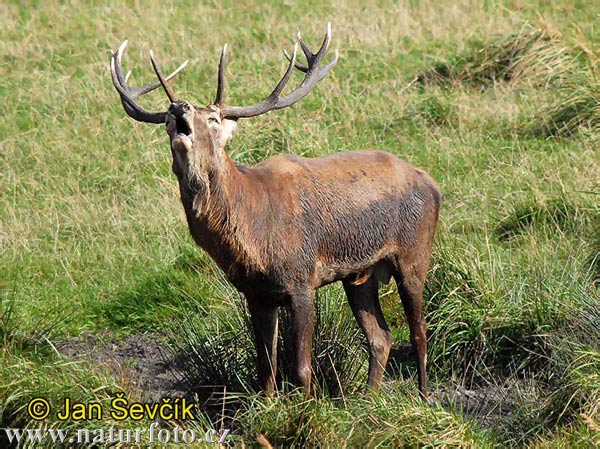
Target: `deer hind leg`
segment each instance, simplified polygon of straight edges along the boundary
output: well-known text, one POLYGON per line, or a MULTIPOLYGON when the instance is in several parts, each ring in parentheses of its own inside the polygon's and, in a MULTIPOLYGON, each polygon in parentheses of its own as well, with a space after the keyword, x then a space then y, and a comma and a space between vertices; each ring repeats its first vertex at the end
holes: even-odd
POLYGON ((350 279, 343 279, 343 285, 352 311, 358 323, 367 339, 369 347, 369 370, 368 385, 374 389, 378 389, 383 377, 385 366, 386 366, 392 343, 392 336, 384 317, 378 297, 378 284, 376 276, 371 276, 367 281, 359 285, 355 285, 350 279))
POLYGON ((424 316, 422 298, 424 283, 427 269, 429 261, 428 257, 408 262, 400 260, 400 272, 394 275, 397 284, 409 327, 411 344, 417 360, 418 387, 424 398, 427 394, 427 375, 426 370, 427 354, 426 322, 424 316))

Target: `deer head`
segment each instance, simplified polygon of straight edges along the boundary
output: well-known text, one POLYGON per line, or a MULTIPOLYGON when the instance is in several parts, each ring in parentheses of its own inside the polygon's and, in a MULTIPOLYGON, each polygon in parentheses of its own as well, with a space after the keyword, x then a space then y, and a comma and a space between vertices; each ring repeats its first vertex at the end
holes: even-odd
POLYGON ((331 36, 331 24, 328 23, 324 40, 317 53, 313 53, 301 38, 299 32, 291 57, 284 51, 289 63, 283 76, 269 95, 262 101, 256 104, 247 106, 226 106, 223 101, 227 44, 223 47, 218 68, 218 77, 216 97, 213 103, 205 107, 196 106, 186 101, 179 99, 167 82, 184 68, 187 61, 167 77, 163 75, 151 50, 150 59, 159 81, 140 87, 132 87, 127 84, 129 73, 124 77, 121 61, 128 41, 123 42, 115 54, 111 52, 110 66, 112 82, 120 96, 122 104, 127 114, 137 121, 156 124, 165 123, 170 140, 173 157, 173 168, 178 177, 193 176, 199 177, 211 166, 223 160, 225 144, 235 131, 238 119, 257 116, 273 110, 281 109, 292 105, 305 97, 336 63, 338 59, 337 49, 331 61, 323 67, 320 64, 329 47, 331 36), (171 103, 167 111, 153 112, 146 110, 136 102, 136 98, 159 87, 163 88, 171 103), (291 76, 294 68, 304 73, 304 79, 288 96, 280 96, 291 76), (307 66, 300 65, 295 61, 299 44, 307 60, 307 66))

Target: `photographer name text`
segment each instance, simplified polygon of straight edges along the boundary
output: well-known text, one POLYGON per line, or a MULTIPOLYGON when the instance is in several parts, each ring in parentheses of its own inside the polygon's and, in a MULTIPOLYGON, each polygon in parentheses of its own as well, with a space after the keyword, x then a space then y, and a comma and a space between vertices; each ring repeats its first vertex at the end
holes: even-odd
MULTIPOLYGON (((69 398, 64 398, 62 404, 56 412, 56 418, 61 421, 76 421, 99 420, 109 417, 117 421, 130 420, 139 421, 143 419, 155 420, 160 419, 167 421, 172 420, 193 420, 195 417, 192 410, 196 403, 190 403, 184 398, 163 398, 159 401, 154 403, 131 402, 122 394, 118 394, 110 401, 110 408, 105 410, 105 405, 98 402, 85 403, 74 401, 69 398)), ((27 411, 30 417, 36 420, 42 420, 48 417, 53 410, 45 398, 34 398, 29 402, 27 411)))

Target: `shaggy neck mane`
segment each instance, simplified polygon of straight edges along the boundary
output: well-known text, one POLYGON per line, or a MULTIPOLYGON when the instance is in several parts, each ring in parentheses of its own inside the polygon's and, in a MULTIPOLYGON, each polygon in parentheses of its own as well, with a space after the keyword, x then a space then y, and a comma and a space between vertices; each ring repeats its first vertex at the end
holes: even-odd
POLYGON ((193 182, 180 182, 181 197, 190 230, 196 242, 210 254, 227 274, 234 264, 240 264, 248 271, 261 270, 265 265, 263 261, 265 255, 260 253, 257 243, 261 237, 252 233, 248 226, 248 218, 261 213, 265 199, 251 183, 246 176, 224 151, 219 151, 218 160, 207 163, 207 169, 197 167, 193 173, 188 173, 188 179, 193 182))

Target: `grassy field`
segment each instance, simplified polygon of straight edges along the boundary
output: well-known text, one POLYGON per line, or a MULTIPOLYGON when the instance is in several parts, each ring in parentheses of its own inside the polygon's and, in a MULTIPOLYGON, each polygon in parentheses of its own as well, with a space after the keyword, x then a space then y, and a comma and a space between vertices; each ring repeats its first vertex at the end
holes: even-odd
MULTIPOLYGON (((0 97, 3 105, 0 123, 0 201, 0 428, 148 427, 152 420, 60 421, 52 415, 40 423, 28 417, 27 403, 40 395, 56 408, 65 398, 108 405, 118 392, 133 400, 145 397, 144 386, 95 357, 73 358, 59 348, 89 338, 99 350, 141 335, 149 336, 174 365, 184 392, 205 395, 198 385, 227 386, 223 407, 210 400, 198 421, 161 424, 202 430, 223 425, 234 430, 230 440, 239 446, 358 447, 418 446, 535 447, 593 447, 600 444, 600 235, 600 3, 596 1, 399 1, 271 2, 215 2, 0 2, 0 97), (445 195, 425 298, 429 337, 430 404, 419 399, 415 384, 416 370, 406 346, 408 334, 395 286, 381 286, 384 308, 395 337, 395 349, 381 394, 364 396, 367 354, 339 285, 320 290, 314 366, 319 389, 311 400, 286 387, 271 401, 253 393, 254 357, 243 301, 188 234, 163 127, 140 124, 126 117, 108 76, 109 50, 130 39, 125 63, 136 85, 154 80, 146 52, 152 47, 166 72, 187 58, 191 61, 174 85, 180 97, 205 105, 215 96, 217 58, 223 42, 230 45, 226 99, 235 105, 255 102, 269 92, 284 68, 281 48, 291 49, 297 30, 313 46, 321 40, 327 21, 333 22, 333 48, 340 48, 340 62, 311 95, 294 107, 242 122, 228 149, 234 161, 250 165, 283 151, 313 157, 349 149, 386 149, 431 173, 445 195)), ((164 93, 143 101, 149 107, 166 109, 164 93)))

